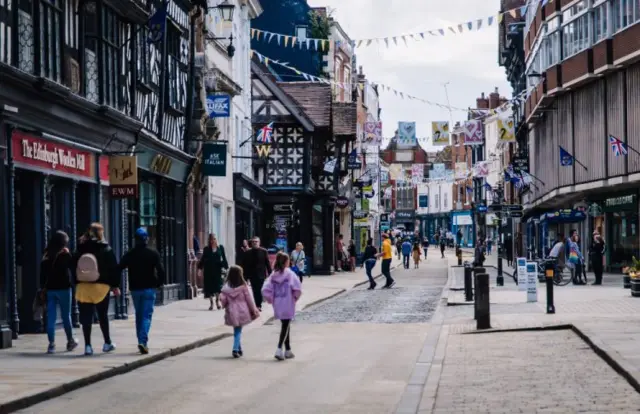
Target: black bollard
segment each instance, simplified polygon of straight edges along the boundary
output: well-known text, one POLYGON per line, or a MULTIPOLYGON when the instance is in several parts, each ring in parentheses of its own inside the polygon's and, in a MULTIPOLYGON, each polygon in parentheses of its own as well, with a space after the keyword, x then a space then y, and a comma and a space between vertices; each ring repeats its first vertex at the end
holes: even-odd
POLYGON ((480 273, 475 276, 478 289, 476 292, 477 302, 477 329, 491 329, 490 319, 489 276, 487 273, 480 273))
POLYGON ((462 251, 460 247, 460 245, 456 245, 456 253, 458 264, 458 266, 461 266, 462 264, 462 251))
POLYGON ((464 282, 465 300, 468 301, 473 301, 472 273, 473 269, 469 263, 465 263, 464 270, 464 282))
POLYGON ((547 300, 547 314, 555 314, 555 310, 553 294, 554 285, 553 282, 555 266, 554 262, 549 261, 545 263, 546 288, 547 300))
POLYGON ((474 319, 478 320, 477 319, 478 315, 478 291, 477 278, 476 276, 482 273, 485 273, 486 269, 482 267, 476 267, 474 268, 473 269, 473 289, 475 293, 473 296, 474 302, 474 319))
POLYGON ((496 282, 497 286, 504 286, 503 268, 502 259, 501 255, 498 255, 497 264, 497 277, 496 282))

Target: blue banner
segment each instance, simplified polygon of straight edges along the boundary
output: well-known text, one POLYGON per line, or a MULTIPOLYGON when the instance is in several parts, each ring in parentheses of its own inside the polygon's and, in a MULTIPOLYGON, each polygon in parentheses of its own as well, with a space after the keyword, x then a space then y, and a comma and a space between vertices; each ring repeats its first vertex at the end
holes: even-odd
POLYGON ((212 95, 207 95, 206 102, 207 112, 210 118, 215 118, 219 117, 224 118, 230 117, 230 103, 231 99, 229 95, 212 95))

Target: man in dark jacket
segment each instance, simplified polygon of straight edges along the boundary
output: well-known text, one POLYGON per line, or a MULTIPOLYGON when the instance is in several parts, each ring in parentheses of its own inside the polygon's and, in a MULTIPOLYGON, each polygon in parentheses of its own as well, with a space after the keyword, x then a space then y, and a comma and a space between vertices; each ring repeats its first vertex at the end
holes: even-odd
POLYGON ((272 270, 267 250, 260 246, 260 240, 258 237, 254 237, 251 244, 251 248, 244 252, 242 258, 242 265, 244 272, 245 279, 250 281, 251 286, 255 303, 259 310, 262 310, 262 305, 263 299, 261 291, 265 280, 268 275, 271 274, 272 270))
POLYGON ((120 265, 121 270, 128 269, 129 285, 135 310, 136 331, 138 342, 138 348, 142 354, 148 354, 148 335, 151 327, 152 317, 156 296, 156 289, 164 285, 166 276, 159 253, 148 246, 148 232, 143 228, 138 228, 135 234, 135 246, 123 256, 120 265))

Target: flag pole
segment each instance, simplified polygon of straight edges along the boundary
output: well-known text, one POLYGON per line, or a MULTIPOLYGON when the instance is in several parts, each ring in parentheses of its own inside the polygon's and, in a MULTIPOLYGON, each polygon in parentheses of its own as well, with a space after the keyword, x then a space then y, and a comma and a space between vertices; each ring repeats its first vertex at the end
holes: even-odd
POLYGON ((587 171, 588 171, 588 168, 575 157, 575 155, 570 153, 560 145, 559 146, 559 150, 560 148, 561 152, 563 151, 572 158, 573 161, 582 167, 587 171))

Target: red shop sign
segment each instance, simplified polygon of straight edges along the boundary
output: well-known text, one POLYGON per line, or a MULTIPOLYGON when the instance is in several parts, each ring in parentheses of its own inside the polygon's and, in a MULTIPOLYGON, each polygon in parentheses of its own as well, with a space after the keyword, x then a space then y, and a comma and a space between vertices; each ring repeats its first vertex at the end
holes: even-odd
POLYGON ((95 178, 95 173, 94 154, 90 152, 81 150, 59 143, 34 136, 18 130, 12 132, 12 155, 15 162, 32 166, 56 172, 89 178, 95 178))

